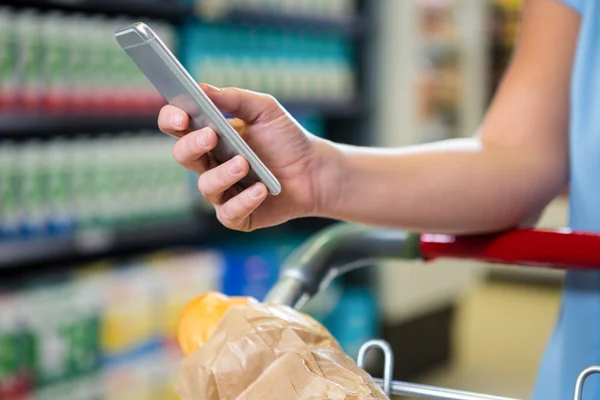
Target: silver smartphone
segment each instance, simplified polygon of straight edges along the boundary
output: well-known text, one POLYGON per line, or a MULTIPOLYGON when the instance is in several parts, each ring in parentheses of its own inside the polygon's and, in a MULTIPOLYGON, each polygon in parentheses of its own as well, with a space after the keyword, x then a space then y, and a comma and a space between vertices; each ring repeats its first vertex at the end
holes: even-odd
POLYGON ((154 32, 145 23, 137 23, 130 26, 117 30, 115 34, 117 41, 162 95, 168 103, 185 111, 190 117, 190 128, 196 130, 206 127, 212 128, 219 137, 218 146, 211 152, 219 163, 223 163, 237 155, 241 155, 248 161, 250 168, 249 174, 239 183, 242 187, 246 188, 259 181, 264 183, 271 195, 278 195, 281 191, 281 185, 277 179, 233 128, 214 104, 206 95, 173 54, 154 32))

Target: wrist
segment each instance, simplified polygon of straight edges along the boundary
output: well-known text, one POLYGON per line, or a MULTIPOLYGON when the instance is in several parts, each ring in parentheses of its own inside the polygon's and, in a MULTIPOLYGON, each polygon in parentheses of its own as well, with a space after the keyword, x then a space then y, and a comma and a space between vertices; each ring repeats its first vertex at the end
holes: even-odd
POLYGON ((315 163, 313 171, 312 181, 314 185, 314 205, 310 216, 330 218, 336 214, 335 210, 339 207, 342 197, 344 182, 347 176, 344 165, 345 156, 340 147, 331 141, 323 139, 316 139, 315 144, 315 163))

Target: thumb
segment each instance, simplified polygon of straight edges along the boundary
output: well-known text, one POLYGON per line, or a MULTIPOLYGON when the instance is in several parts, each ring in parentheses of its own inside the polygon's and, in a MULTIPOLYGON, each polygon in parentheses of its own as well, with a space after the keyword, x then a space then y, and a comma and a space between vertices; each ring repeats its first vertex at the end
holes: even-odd
POLYGON ((201 84, 200 87, 221 112, 227 113, 246 122, 258 122, 270 119, 284 113, 283 109, 279 103, 270 95, 237 88, 228 88, 220 89, 207 84, 201 84))

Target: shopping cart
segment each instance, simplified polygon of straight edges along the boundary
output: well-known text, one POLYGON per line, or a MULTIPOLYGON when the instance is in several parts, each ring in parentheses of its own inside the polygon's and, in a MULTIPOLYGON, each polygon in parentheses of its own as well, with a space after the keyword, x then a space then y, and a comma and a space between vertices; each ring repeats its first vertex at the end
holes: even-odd
MULTIPOLYGON (((395 230, 383 229, 347 224, 340 224, 315 235, 296 251, 286 260, 279 280, 266 297, 265 301, 300 308, 312 297, 324 289, 334 278, 356 268, 369 265, 385 259, 423 260, 427 261, 440 258, 468 259, 500 264, 565 269, 573 268, 584 269, 600 269, 600 234, 579 233, 568 230, 516 230, 494 235, 455 237, 451 235, 429 234, 418 235, 395 230)), ((438 400, 516 400, 507 398, 396 381, 392 381, 393 357, 391 347, 385 341, 375 340, 363 344, 356 363, 363 368, 366 353, 375 348, 382 350, 384 355, 384 379, 376 379, 387 395, 406 396, 438 400)), ((580 373, 574 389, 574 400, 581 400, 586 379, 591 375, 600 373, 600 366, 591 366, 580 373)))

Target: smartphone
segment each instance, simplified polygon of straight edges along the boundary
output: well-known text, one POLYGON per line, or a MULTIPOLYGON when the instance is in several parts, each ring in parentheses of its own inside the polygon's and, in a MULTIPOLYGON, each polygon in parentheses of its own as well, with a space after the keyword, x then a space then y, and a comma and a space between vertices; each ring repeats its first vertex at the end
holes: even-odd
POLYGON ((250 168, 249 174, 238 183, 241 187, 246 188, 259 181, 264 183, 271 195, 278 195, 281 191, 281 185, 277 179, 233 128, 211 100, 206 95, 173 54, 154 32, 145 23, 136 23, 116 31, 115 35, 118 42, 161 94, 169 104, 176 106, 186 112, 190 117, 190 128, 194 130, 210 127, 215 131, 219 138, 218 145, 211 152, 219 163, 223 163, 237 155, 241 155, 248 161, 250 168))

